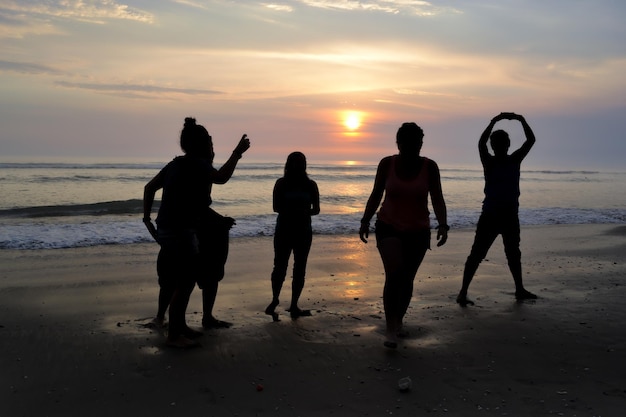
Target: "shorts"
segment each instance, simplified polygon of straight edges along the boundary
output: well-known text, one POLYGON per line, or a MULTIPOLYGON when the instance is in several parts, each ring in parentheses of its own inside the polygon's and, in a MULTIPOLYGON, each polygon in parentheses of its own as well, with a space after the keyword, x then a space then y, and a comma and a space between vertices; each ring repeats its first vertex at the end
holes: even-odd
POLYGON ((379 220, 375 221, 375 233, 377 244, 378 244, 383 240, 389 238, 397 238, 401 240, 404 247, 410 248, 413 247, 418 250, 430 249, 431 233, 430 229, 425 229, 417 231, 406 232, 397 230, 392 226, 379 220))
POLYGON ((182 283, 187 283, 191 281, 196 281, 199 269, 198 265, 200 249, 197 233, 192 229, 175 230, 169 229, 158 229, 157 233, 161 247, 157 259, 157 271, 160 287, 175 287, 182 283))

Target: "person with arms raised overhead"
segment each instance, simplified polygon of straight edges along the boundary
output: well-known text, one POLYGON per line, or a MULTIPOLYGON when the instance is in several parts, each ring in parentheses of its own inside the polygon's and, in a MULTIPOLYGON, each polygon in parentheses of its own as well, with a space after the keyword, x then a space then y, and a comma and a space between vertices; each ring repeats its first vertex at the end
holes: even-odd
POLYGON ((515 283, 515 296, 517 300, 536 299, 536 295, 526 290, 523 285, 520 244, 520 227, 518 214, 520 189, 519 185, 521 164, 535 143, 535 135, 523 116, 511 112, 501 113, 493 118, 482 134, 478 143, 479 153, 483 168, 485 181, 483 207, 477 226, 473 246, 465 264, 461 289, 456 300, 461 306, 474 305, 467 297, 468 289, 475 273, 498 235, 502 235, 507 262, 515 283), (508 133, 503 130, 492 131, 496 123, 502 120, 516 120, 521 123, 526 139, 520 148, 509 155, 510 141, 508 133), (490 154, 487 145, 489 141, 494 154, 490 154))

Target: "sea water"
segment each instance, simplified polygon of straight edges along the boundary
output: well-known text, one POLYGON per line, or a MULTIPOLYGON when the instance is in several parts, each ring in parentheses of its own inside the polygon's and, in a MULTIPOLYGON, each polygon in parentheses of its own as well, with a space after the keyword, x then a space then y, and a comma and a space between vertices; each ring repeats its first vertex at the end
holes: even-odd
MULTIPOLYGON (((168 161, 129 163, 88 162, 0 163, 0 249, 41 249, 149 242, 151 238, 142 222, 142 199, 144 186, 168 161)), ((577 224, 588 223, 624 223, 626 219, 626 172, 523 170, 521 175, 520 220, 522 225, 577 224)), ((272 236, 277 215, 272 211, 272 192, 275 181, 283 175, 283 163, 253 163, 241 161, 229 183, 213 187, 213 209, 237 220, 231 232, 231 238, 272 236)), ((314 233, 327 235, 344 234, 357 234, 364 207, 372 188, 376 171, 376 164, 309 164, 308 175, 319 184, 322 212, 313 218, 314 233)), ((441 167, 442 185, 448 211, 448 223, 453 228, 473 228, 480 213, 484 183, 482 168, 478 165, 473 167, 441 167)), ((152 218, 156 218, 156 209, 160 195, 159 191, 152 218)), ((433 227, 438 224, 431 214, 433 227)))

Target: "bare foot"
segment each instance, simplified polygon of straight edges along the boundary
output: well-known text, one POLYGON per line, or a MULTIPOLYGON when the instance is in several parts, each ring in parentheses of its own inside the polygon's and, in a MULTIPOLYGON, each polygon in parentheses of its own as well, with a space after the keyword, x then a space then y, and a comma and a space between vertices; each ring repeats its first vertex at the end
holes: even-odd
POLYGON ((387 332, 386 335, 385 342, 384 340, 383 345, 387 348, 392 349, 396 349, 398 345, 398 341, 397 336, 395 332, 387 332))
POLYGON ((538 297, 534 294, 530 292, 525 289, 523 289, 516 291, 515 296, 516 300, 520 300, 537 299, 538 297))
POLYGON ((296 307, 294 308, 290 308, 286 310, 290 313, 291 318, 295 319, 301 317, 313 316, 312 315, 310 310, 301 310, 300 308, 296 307))
POLYGON ((151 320, 151 321, 144 325, 144 327, 152 329, 162 329, 166 327, 166 326, 165 322, 163 318, 156 317, 151 320))
POLYGON ((270 315, 271 315, 274 322, 280 321, 278 313, 275 312, 275 309, 279 302, 278 300, 273 300, 268 306, 265 310, 265 314, 270 315))
POLYGON ((211 317, 210 318, 202 320, 202 327, 205 329, 227 328, 230 328, 232 325, 232 323, 216 319, 217 318, 211 317))
POLYGON ((459 294, 456 299, 456 301, 461 307, 465 307, 469 305, 473 306, 474 304, 474 302, 468 299, 466 295, 464 294, 459 294))

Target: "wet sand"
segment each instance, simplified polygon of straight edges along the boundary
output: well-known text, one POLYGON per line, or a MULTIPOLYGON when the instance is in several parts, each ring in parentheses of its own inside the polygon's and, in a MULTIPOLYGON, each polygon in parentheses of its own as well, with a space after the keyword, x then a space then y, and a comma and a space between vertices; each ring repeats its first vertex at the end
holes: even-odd
MULTIPOLYGON (((505 415, 620 416, 626 406, 626 226, 610 225, 523 227, 522 246, 525 285, 541 298, 517 304, 500 240, 496 242, 471 285, 469 296, 477 304, 463 309, 454 302, 460 283, 463 265, 472 242, 473 230, 451 230, 449 243, 428 253, 416 279, 414 298, 405 323, 410 334, 395 351, 383 348, 382 267, 373 238, 366 246, 355 236, 315 236, 301 306, 312 310, 313 316, 291 320, 286 312, 291 288, 289 279, 284 285, 279 323, 262 313, 271 298, 269 278, 273 259, 271 237, 232 240, 226 277, 220 287, 215 311, 217 318, 235 323, 232 328, 206 331, 198 348, 184 351, 165 347, 163 332, 146 327, 156 311, 157 287, 155 274, 156 244, 31 251, 0 251, 0 402, 3 416, 149 416, 327 416, 505 415), (409 376, 413 383, 409 391, 399 391, 398 380, 409 376)), ((187 313, 190 326, 200 328, 201 294, 195 290, 187 313)))

